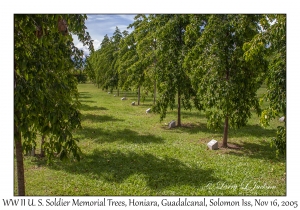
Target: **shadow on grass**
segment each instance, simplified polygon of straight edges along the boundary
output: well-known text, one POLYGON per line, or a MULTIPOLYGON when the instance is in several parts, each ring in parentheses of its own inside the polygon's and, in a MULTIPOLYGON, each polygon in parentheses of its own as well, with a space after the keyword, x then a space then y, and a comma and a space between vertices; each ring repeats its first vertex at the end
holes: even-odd
POLYGON ((95 129, 89 127, 85 127, 80 131, 79 135, 81 134, 85 136, 85 138, 91 139, 95 141, 97 143, 105 143, 120 142, 137 144, 154 143, 164 143, 164 139, 148 133, 141 134, 132 130, 128 129, 123 129, 111 131, 106 131, 100 128, 95 129))
POLYGON ((64 170, 70 173, 85 175, 88 179, 102 180, 113 183, 121 183, 126 181, 126 179, 133 175, 141 176, 141 179, 145 180, 148 187, 152 189, 162 189, 171 186, 180 186, 187 185, 197 187, 206 186, 208 183, 221 181, 221 180, 213 176, 214 171, 211 169, 205 169, 191 167, 176 159, 167 157, 159 158, 149 153, 139 154, 132 152, 124 153, 118 150, 116 151, 103 150, 105 151, 94 150, 92 154, 83 155, 81 162, 74 163, 66 165, 67 164, 55 164, 52 168, 56 170, 64 170))
POLYGON ((87 120, 97 123, 109 122, 124 121, 123 119, 119 119, 109 115, 103 115, 89 114, 86 114, 82 115, 82 120, 87 120))
POLYGON ((230 155, 240 156, 238 157, 246 156, 250 158, 260 159, 263 160, 273 162, 286 162, 286 159, 283 157, 276 158, 276 154, 275 149, 270 147, 270 142, 265 141, 261 141, 258 143, 242 142, 242 144, 240 146, 243 148, 236 150, 228 150, 224 152, 230 155))
POLYGON ((94 106, 90 106, 86 104, 83 104, 82 102, 80 109, 80 110, 87 111, 98 111, 109 110, 107 108, 103 107, 94 106))
POLYGON ((235 138, 240 137, 252 136, 255 137, 267 137, 267 138, 271 137, 275 137, 276 135, 276 129, 265 129, 258 125, 247 125, 238 129, 231 129, 229 132, 229 134, 230 136, 235 138))
POLYGON ((181 126, 177 127, 177 126, 173 128, 169 129, 167 125, 162 127, 164 130, 168 130, 170 132, 186 133, 193 134, 201 132, 209 134, 221 134, 223 133, 219 130, 215 130, 209 129, 207 128, 207 124, 205 123, 200 122, 196 123, 187 123, 183 122, 181 126))
MULTIPOLYGON (((267 138, 276 136, 276 129, 265 129, 258 125, 247 125, 247 126, 239 128, 240 129, 229 129, 229 138, 250 137, 264 138, 265 137, 267 138)), ((199 133, 197 132, 202 132, 207 134, 218 135, 223 135, 223 128, 222 128, 215 130, 207 128, 207 124, 205 123, 200 122, 196 123, 182 123, 182 126, 169 129, 167 125, 162 127, 163 129, 181 133, 186 132, 192 134, 199 133)))
POLYGON ((79 102, 84 103, 96 103, 96 101, 88 100, 83 100, 79 99, 79 102))
POLYGON ((81 99, 93 98, 88 94, 83 94, 81 92, 78 98, 81 99))

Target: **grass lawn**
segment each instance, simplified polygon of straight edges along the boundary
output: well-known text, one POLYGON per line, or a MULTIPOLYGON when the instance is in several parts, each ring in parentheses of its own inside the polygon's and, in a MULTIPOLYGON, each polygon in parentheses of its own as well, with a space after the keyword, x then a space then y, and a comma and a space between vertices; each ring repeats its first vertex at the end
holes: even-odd
MULTIPOLYGON (((216 196, 229 195, 286 195, 286 160, 282 158, 276 158, 274 149, 270 148, 270 139, 275 136, 276 128, 280 123, 276 119, 267 130, 259 126, 259 117, 254 114, 246 127, 236 130, 229 130, 229 144, 232 148, 210 151, 206 145, 211 139, 222 140, 222 129, 216 131, 207 129, 204 113, 195 110, 182 112, 182 122, 183 126, 169 129, 166 123, 176 118, 176 110, 169 111, 166 118, 163 122, 159 122, 159 115, 152 113, 146 114, 145 110, 151 106, 152 98, 147 98, 140 106, 131 106, 131 101, 138 101, 135 93, 127 93, 128 100, 119 100, 126 94, 121 92, 120 97, 113 97, 115 93, 109 94, 96 88, 93 84, 79 84, 80 100, 82 104, 82 129, 75 132, 74 136, 81 141, 78 141, 83 153, 81 162, 62 162, 55 160, 53 165, 49 166, 44 161, 36 157, 25 156, 25 169, 26 191, 27 195, 59 196, 64 195, 142 195, 146 196, 151 195, 159 196, 164 195, 183 196, 194 195, 216 196)), ((15 194, 17 194, 17 185, 15 184, 15 194)))

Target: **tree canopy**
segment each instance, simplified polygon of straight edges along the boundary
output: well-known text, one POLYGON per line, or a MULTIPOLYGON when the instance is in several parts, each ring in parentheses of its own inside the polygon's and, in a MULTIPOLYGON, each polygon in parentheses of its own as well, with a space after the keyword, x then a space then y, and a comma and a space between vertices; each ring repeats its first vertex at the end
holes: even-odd
POLYGON ((14 18, 14 120, 14 137, 16 150, 18 173, 18 187, 19 195, 25 195, 23 160, 23 150, 28 151, 36 146, 37 135, 47 136, 49 137, 43 146, 49 161, 57 154, 62 160, 72 156, 78 160, 80 159, 80 150, 72 134, 72 130, 81 127, 77 86, 77 81, 72 73, 72 69, 83 64, 83 52, 75 47, 71 34, 77 35, 79 40, 93 50, 91 38, 86 30, 84 22, 87 17, 84 15, 26 15, 15 15, 14 18))

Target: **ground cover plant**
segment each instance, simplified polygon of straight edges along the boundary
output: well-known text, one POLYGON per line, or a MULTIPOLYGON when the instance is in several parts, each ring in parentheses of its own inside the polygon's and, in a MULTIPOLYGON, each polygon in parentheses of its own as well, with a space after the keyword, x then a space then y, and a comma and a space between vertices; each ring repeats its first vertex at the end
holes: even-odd
MULTIPOLYGON (((211 139, 222 140, 223 130, 211 130, 206 127, 207 123, 205 113, 195 110, 182 110, 182 126, 171 129, 168 128, 167 123, 176 119, 177 114, 176 110, 169 110, 165 119, 161 122, 159 114, 151 112, 146 114, 145 110, 151 107, 153 100, 149 95, 139 106, 132 106, 130 102, 138 100, 135 92, 120 92, 120 97, 114 97, 114 92, 110 94, 97 88, 92 84, 79 84, 78 86, 82 117, 82 129, 75 130, 74 137, 79 140, 78 146, 82 149, 81 161, 61 161, 55 158, 52 165, 47 165, 46 160, 37 156, 25 156, 26 195, 60 196, 65 195, 123 195, 139 195, 152 196, 171 195, 175 196, 184 195, 212 195, 216 196, 229 195, 286 195, 286 161, 282 156, 276 157, 274 148, 269 147, 271 140, 276 134, 276 129, 281 123, 276 119, 270 122, 270 126, 265 129, 259 125, 260 116, 253 113, 246 126, 235 130, 229 129, 228 147, 213 151, 207 149, 206 145, 211 139), (127 100, 121 100, 126 94, 127 100)), ((263 87, 257 92, 260 96, 264 91, 263 87)), ((17 194, 17 185, 15 181, 15 194, 17 194)))

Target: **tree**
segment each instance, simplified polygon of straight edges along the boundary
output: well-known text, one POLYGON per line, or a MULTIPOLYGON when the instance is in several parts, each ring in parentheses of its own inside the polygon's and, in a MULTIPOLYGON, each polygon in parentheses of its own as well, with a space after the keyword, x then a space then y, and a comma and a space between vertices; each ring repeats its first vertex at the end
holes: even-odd
POLYGON ((25 184, 23 160, 23 152, 30 151, 36 144, 36 138, 38 134, 49 137, 43 146, 49 161, 57 154, 62 160, 72 156, 78 160, 80 159, 80 150, 76 142, 71 133, 73 129, 80 127, 80 113, 78 109, 80 104, 78 100, 77 84, 76 80, 72 74, 72 69, 83 64, 83 52, 75 47, 72 41, 71 33, 78 36, 79 40, 93 51, 93 46, 89 35, 85 30, 84 22, 87 17, 84 15, 15 15, 14 18, 14 120, 14 138, 17 163, 18 195, 25 195, 25 184))
POLYGON ((112 58, 109 48, 110 50, 110 40, 109 38, 106 34, 100 45, 102 47, 96 51, 91 53, 87 60, 89 72, 91 72, 90 75, 95 75, 95 83, 98 87, 98 89, 101 85, 103 87, 107 87, 106 82, 108 79, 106 76, 106 70, 110 68, 111 62, 111 56, 112 58))
POLYGON ((209 15, 207 21, 205 21, 201 28, 193 27, 195 30, 204 30, 189 55, 190 58, 185 60, 193 67, 191 75, 193 79, 193 85, 197 90, 199 99, 205 109, 208 120, 208 127, 213 128, 220 128, 224 121, 223 147, 227 147, 228 135, 229 126, 236 128, 247 125, 246 124, 251 115, 251 109, 253 108, 260 114, 259 102, 256 94, 257 90, 261 85, 263 81, 261 75, 264 71, 266 64, 262 50, 259 54, 260 58, 255 61, 247 60, 244 57, 243 44, 250 41, 258 32, 259 28, 257 15, 227 15, 209 15))
POLYGON ((245 53, 245 59, 255 61, 260 59, 259 54, 263 50, 268 56, 268 60, 269 64, 266 73, 266 77, 267 91, 263 99, 269 103, 268 107, 261 113, 261 125, 264 127, 268 126, 270 121, 276 117, 283 115, 284 117, 284 125, 277 128, 277 136, 272 139, 272 144, 277 148, 277 154, 286 154, 286 15, 282 14, 274 14, 270 15, 263 15, 260 20, 261 32, 258 34, 251 40, 244 45, 245 53))
POLYGON ((120 48, 119 45, 122 38, 122 34, 117 26, 116 29, 112 37, 110 39, 106 34, 101 43, 101 48, 94 53, 93 52, 88 60, 88 62, 95 73, 96 82, 99 89, 100 85, 102 88, 107 90, 110 89, 111 93, 116 87, 118 90, 118 96, 119 94, 119 81, 118 66, 119 52, 120 48))
POLYGON ((125 89, 129 89, 131 86, 135 86, 136 89, 137 87, 138 93, 138 106, 140 103, 140 90, 145 78, 144 71, 140 65, 139 61, 139 57, 136 50, 136 43, 132 32, 131 34, 130 34, 123 38, 120 44, 120 50, 118 62, 119 72, 120 78, 123 78, 119 81, 121 81, 120 85, 125 89))
MULTIPOLYGON (((151 72, 151 56, 153 56, 153 50, 151 49, 151 45, 145 44, 145 42, 148 38, 149 26, 148 21, 145 15, 137 15, 134 22, 127 27, 132 29, 134 26, 134 31, 130 34, 123 38, 120 45, 121 47, 120 52, 119 67, 119 75, 125 78, 122 83, 125 88, 132 86, 137 89, 138 97, 138 105, 140 104, 141 92, 142 87, 146 90, 145 92, 151 91, 152 88, 150 84, 152 83, 154 74, 151 72)), ((155 98, 155 92, 154 95, 155 98)))
POLYGON ((112 55, 111 65, 109 71, 106 73, 110 75, 110 80, 109 87, 112 89, 117 88, 118 91, 117 94, 119 97, 119 83, 118 64, 119 55, 120 47, 119 45, 122 39, 122 34, 120 30, 119 30, 117 26, 116 29, 111 39, 111 44, 110 48, 112 55))
POLYGON ((188 49, 184 42, 184 39, 186 27, 189 23, 189 15, 181 15, 156 15, 151 21, 157 26, 154 37, 156 37, 156 63, 158 68, 156 72, 157 78, 158 88, 160 95, 154 108, 154 110, 161 114, 161 121, 166 115, 166 111, 169 106, 172 110, 176 105, 175 101, 177 97, 177 126, 181 126, 181 112, 182 104, 185 109, 191 109, 191 98, 195 99, 193 103, 198 104, 198 102, 195 96, 196 93, 192 87, 190 78, 188 76, 188 72, 189 70, 184 67, 184 60, 188 49))
POLYGON ((156 36, 155 31, 160 25, 155 22, 156 15, 146 15, 140 14, 135 16, 135 21, 128 27, 134 27, 134 31, 132 33, 136 42, 136 49, 138 56, 138 66, 140 67, 137 73, 143 75, 143 86, 147 92, 153 92, 153 105, 157 104, 156 103, 157 85, 157 61, 156 54, 157 50, 156 45, 156 36))

